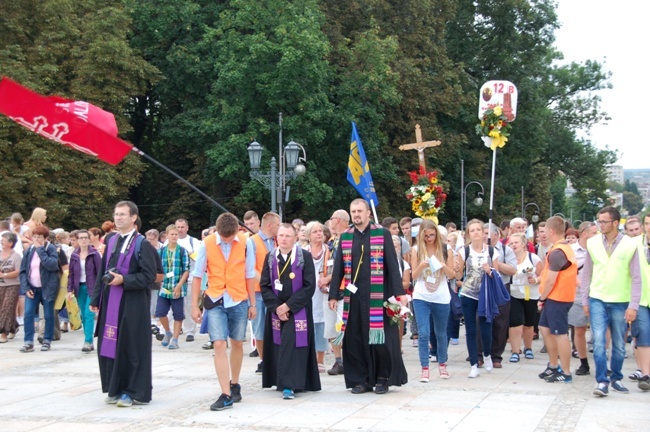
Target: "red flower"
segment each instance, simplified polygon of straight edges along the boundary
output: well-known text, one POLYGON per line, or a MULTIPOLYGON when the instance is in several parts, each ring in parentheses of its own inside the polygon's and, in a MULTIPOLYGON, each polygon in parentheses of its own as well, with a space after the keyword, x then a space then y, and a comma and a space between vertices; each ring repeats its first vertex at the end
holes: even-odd
POLYGON ((419 175, 423 175, 422 176, 426 175, 425 167, 421 166, 419 168, 419 175))
POLYGON ((418 176, 418 174, 414 171, 410 172, 408 172, 408 174, 413 184, 417 184, 419 179, 418 176))
POLYGON ((412 200, 414 196, 412 196, 414 195, 410 193, 406 195, 406 196, 408 200, 412 200))

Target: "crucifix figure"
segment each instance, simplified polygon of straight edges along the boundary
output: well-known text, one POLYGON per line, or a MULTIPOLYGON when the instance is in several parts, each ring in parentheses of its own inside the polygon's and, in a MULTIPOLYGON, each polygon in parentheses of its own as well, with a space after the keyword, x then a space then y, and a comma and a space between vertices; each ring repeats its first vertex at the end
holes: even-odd
POLYGON ((422 139, 422 134, 421 129, 419 124, 416 124, 415 128, 416 142, 411 144, 402 145, 398 148, 401 150, 412 150, 414 149, 418 151, 419 165, 424 169, 426 169, 425 165, 424 152, 425 149, 431 147, 439 146, 442 143, 438 140, 434 141, 428 141, 424 142, 422 139))

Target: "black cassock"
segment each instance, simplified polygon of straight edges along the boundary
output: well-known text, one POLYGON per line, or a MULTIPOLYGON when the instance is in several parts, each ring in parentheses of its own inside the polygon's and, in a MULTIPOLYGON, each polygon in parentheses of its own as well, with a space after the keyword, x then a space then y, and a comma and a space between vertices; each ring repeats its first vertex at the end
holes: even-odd
MULTIPOLYGON (((128 274, 124 276, 124 289, 119 310, 118 327, 118 335, 115 359, 100 356, 110 289, 102 283, 101 277, 107 268, 115 267, 119 256, 120 247, 118 238, 117 252, 112 254, 111 261, 108 266, 106 262, 107 250, 102 258, 101 272, 98 276, 90 305, 98 306, 101 292, 102 298, 95 334, 98 338, 97 349, 102 390, 110 396, 125 394, 140 402, 150 402, 152 393, 152 341, 150 316, 151 286, 156 277, 156 265, 157 253, 148 241, 142 241, 139 259, 134 255, 131 260, 128 274)), ((104 242, 108 244, 109 235, 104 242)))
MULTIPOLYGON (((303 274, 303 288, 293 294, 292 281, 289 276, 291 272, 291 262, 281 276, 282 291, 275 290, 268 262, 269 253, 265 259, 260 281, 262 296, 267 309, 265 320, 264 341, 264 354, 262 384, 264 389, 276 386, 280 391, 286 388, 296 391, 321 391, 321 386, 315 349, 314 332, 314 325, 312 311, 312 298, 315 288, 315 273, 312 256, 309 252, 303 250, 304 265, 303 274), (294 318, 294 313, 305 307, 308 324, 308 346, 297 348, 294 318), (288 321, 281 321, 281 345, 276 345, 273 340, 273 334, 271 320, 271 313, 284 303, 288 304, 290 311, 288 321)), ((279 259, 279 272, 283 269, 286 262, 280 254, 279 259)))
MULTIPOLYGON (((392 325, 384 307, 384 321, 385 343, 369 345, 370 281, 370 224, 363 233, 355 228, 353 236, 352 257, 352 278, 354 278, 363 244, 364 248, 363 258, 355 284, 358 289, 356 293, 350 295, 349 313, 342 345, 345 383, 347 389, 366 383, 372 386, 376 385, 378 378, 388 378, 388 385, 400 386, 408 381, 407 373, 403 361, 399 344, 401 336, 398 325, 392 325)), ((402 283, 397 257, 389 230, 384 229, 384 302, 392 296, 405 295, 402 283)), ((330 287, 339 287, 344 277, 343 256, 340 242, 336 257, 330 287)), ((329 298, 342 301, 342 294, 331 288, 329 298)))

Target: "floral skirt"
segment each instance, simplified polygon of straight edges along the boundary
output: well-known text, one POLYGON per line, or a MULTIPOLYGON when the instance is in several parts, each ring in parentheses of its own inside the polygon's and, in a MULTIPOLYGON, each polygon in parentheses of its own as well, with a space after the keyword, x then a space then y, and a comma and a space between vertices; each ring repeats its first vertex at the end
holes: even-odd
POLYGON ((19 285, 0 287, 0 333, 5 334, 12 333, 16 333, 18 328, 18 324, 16 320, 16 309, 18 302, 20 287, 19 285))

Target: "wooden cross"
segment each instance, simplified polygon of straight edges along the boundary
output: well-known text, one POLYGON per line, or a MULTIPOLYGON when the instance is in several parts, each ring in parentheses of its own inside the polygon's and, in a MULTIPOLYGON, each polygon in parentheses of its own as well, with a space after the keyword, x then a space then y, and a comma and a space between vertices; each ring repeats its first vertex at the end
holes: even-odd
POLYGON ((419 165, 424 169, 426 169, 425 165, 424 152, 425 148, 433 147, 441 145, 441 141, 428 141, 424 142, 422 139, 422 134, 421 129, 419 124, 416 124, 415 128, 416 142, 411 144, 402 145, 398 148, 403 151, 408 150, 412 150, 414 149, 418 151, 419 165))

